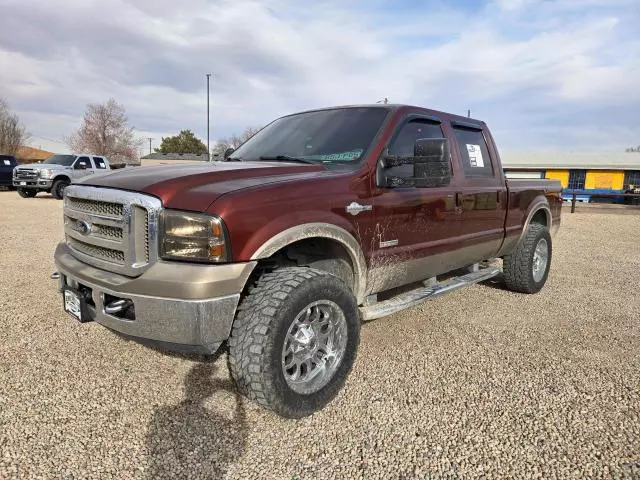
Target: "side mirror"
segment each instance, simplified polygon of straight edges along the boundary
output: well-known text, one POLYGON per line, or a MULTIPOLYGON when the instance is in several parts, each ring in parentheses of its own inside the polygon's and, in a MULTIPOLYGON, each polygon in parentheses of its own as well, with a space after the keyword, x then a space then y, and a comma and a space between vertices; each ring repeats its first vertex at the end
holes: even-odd
POLYGON ((447 186, 451 181, 451 170, 449 141, 445 138, 427 138, 416 140, 414 147, 414 156, 404 156, 384 155, 380 164, 381 169, 378 175, 378 186, 391 188, 400 187, 415 187, 422 188, 447 186), (402 165, 413 165, 412 175, 404 176, 390 175, 387 169, 402 165))
POLYGON ((223 156, 224 160, 226 161, 229 156, 235 151, 235 149, 231 147, 230 147, 226 149, 223 156))
POLYGON ((87 169, 87 165, 83 163, 78 163, 77 165, 76 163, 75 169, 82 170, 83 170, 87 169))

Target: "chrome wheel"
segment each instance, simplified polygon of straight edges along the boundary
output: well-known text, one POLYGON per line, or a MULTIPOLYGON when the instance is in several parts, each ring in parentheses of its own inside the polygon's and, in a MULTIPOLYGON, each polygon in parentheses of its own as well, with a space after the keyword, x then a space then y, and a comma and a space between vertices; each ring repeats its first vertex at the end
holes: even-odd
POLYGON ((322 388, 331 380, 342 361, 345 353, 347 342, 347 324, 345 316, 341 308, 335 303, 329 300, 322 300, 311 303, 298 314, 288 329, 282 351, 282 370, 287 384, 294 392, 307 395, 316 392, 322 388))
POLYGON ((535 282, 540 282, 544 276, 547 266, 548 262, 549 252, 548 244, 545 238, 540 239, 535 248, 533 258, 533 266, 532 268, 533 278, 535 282))

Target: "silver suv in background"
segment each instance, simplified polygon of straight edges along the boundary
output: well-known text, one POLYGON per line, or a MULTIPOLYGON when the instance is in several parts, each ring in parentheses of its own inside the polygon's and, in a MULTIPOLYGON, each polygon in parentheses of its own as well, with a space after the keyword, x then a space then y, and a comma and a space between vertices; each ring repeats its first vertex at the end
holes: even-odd
POLYGON ((50 193, 57 199, 62 199, 65 188, 75 180, 103 171, 110 170, 110 165, 107 158, 102 156, 82 154, 78 155, 72 154, 57 154, 48 158, 41 163, 29 165, 21 165, 14 168, 13 173, 13 184, 22 198, 31 198, 36 196, 39 191, 50 193))

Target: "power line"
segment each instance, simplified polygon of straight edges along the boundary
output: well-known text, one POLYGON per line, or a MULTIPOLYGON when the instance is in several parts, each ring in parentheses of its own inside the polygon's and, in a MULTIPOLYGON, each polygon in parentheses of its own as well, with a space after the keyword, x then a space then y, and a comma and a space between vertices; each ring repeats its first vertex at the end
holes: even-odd
POLYGON ((56 140, 46 137, 31 134, 31 137, 33 137, 48 141, 61 144, 67 144, 62 140, 56 140))

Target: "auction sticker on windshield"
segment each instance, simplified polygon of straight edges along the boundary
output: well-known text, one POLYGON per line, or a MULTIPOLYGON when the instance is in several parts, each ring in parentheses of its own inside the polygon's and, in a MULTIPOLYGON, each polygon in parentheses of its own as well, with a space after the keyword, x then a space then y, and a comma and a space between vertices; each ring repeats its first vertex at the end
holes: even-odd
POLYGON ((484 168, 484 163, 481 149, 479 145, 470 144, 466 144, 467 152, 468 150, 469 159, 471 167, 484 168))

